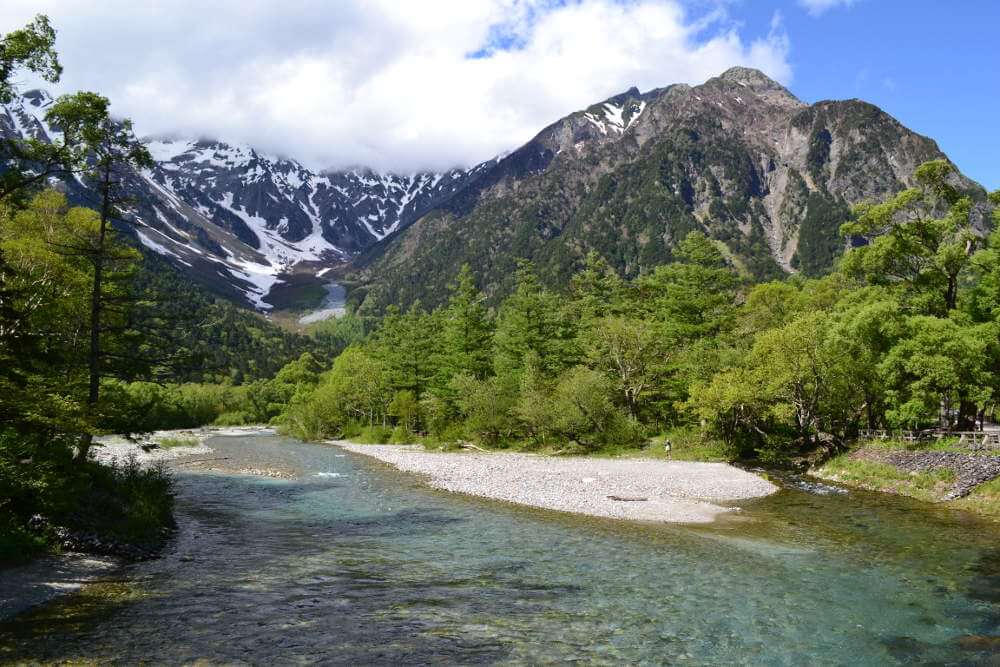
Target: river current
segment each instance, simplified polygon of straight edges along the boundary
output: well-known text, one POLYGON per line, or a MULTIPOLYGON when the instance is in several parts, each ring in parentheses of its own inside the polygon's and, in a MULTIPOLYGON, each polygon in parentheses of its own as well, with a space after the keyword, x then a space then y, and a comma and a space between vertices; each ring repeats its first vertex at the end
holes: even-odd
POLYGON ((220 474, 177 474, 179 531, 162 558, 129 566, 113 580, 0 626, 0 661, 78 661, 168 664, 288 664, 318 662, 339 664, 510 663, 777 665, 995 664, 1000 620, 1000 530, 969 515, 907 500, 862 493, 822 495, 792 488, 750 503, 713 525, 698 527, 626 523, 530 509, 429 490, 413 478, 337 448, 263 435, 214 438, 207 443, 223 455, 279 464, 301 473, 293 481, 220 474))

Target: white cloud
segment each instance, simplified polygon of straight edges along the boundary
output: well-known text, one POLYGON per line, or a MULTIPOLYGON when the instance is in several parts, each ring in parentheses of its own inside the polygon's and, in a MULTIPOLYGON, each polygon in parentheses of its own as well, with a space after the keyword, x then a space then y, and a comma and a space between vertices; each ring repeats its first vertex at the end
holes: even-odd
POLYGON ((698 83, 736 64, 757 67, 786 84, 791 79, 787 39, 777 17, 769 34, 747 40, 721 8, 699 16, 688 15, 676 0, 569 0, 425 0, 417 3, 394 0, 295 0, 284 2, 226 0, 135 3, 131 0, 5 0, 0 10, 0 33, 23 24, 36 12, 47 12, 59 31, 58 46, 66 71, 59 90, 94 89, 111 97, 115 113, 133 118, 140 132, 222 137, 293 156, 313 166, 364 164, 399 171, 473 163, 523 143, 550 121, 637 84, 643 90, 676 82, 698 83))
POLYGON ((818 16, 833 8, 842 7, 848 7, 854 4, 858 0, 798 0, 800 5, 808 11, 812 16, 818 16))

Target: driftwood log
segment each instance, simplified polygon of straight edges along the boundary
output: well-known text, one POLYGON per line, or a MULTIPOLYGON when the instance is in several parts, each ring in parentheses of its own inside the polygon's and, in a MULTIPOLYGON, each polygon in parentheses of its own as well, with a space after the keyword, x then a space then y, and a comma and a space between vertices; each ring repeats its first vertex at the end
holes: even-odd
POLYGON ((607 498, 614 501, 629 502, 633 502, 648 501, 648 498, 644 497, 632 497, 628 496, 608 495, 607 498))

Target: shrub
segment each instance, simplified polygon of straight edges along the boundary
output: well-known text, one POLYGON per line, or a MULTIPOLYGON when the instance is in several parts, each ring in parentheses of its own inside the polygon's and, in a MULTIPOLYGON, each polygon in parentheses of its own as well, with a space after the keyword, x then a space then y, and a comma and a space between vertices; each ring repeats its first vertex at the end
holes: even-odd
POLYGON ((387 444, 393 439, 394 431, 391 427, 376 425, 374 426, 366 426, 361 429, 359 434, 352 439, 362 443, 371 444, 387 444))

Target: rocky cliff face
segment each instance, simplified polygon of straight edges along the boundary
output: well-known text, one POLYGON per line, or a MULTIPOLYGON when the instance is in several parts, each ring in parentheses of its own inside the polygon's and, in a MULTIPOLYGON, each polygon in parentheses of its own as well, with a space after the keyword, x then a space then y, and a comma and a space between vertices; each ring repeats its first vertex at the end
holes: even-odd
MULTIPOLYGON (((913 171, 923 161, 945 157, 933 141, 914 133, 874 106, 858 100, 828 101, 807 105, 757 70, 735 68, 698 86, 676 85, 642 94, 634 89, 559 120, 415 224, 367 252, 357 263, 368 283, 367 296, 370 306, 421 299, 427 304, 462 263, 468 262, 482 274, 487 293, 506 292, 516 257, 532 258, 549 284, 563 285, 589 250, 596 250, 624 275, 632 277, 670 260, 672 248, 688 231, 701 230, 717 241, 736 266, 759 279, 797 270, 813 275, 827 269, 844 245, 837 232, 852 205, 864 200, 880 200, 910 185, 913 171), (422 284, 394 280, 411 272, 419 266, 422 284)), ((960 177, 962 186, 982 194, 978 185, 960 177)))

